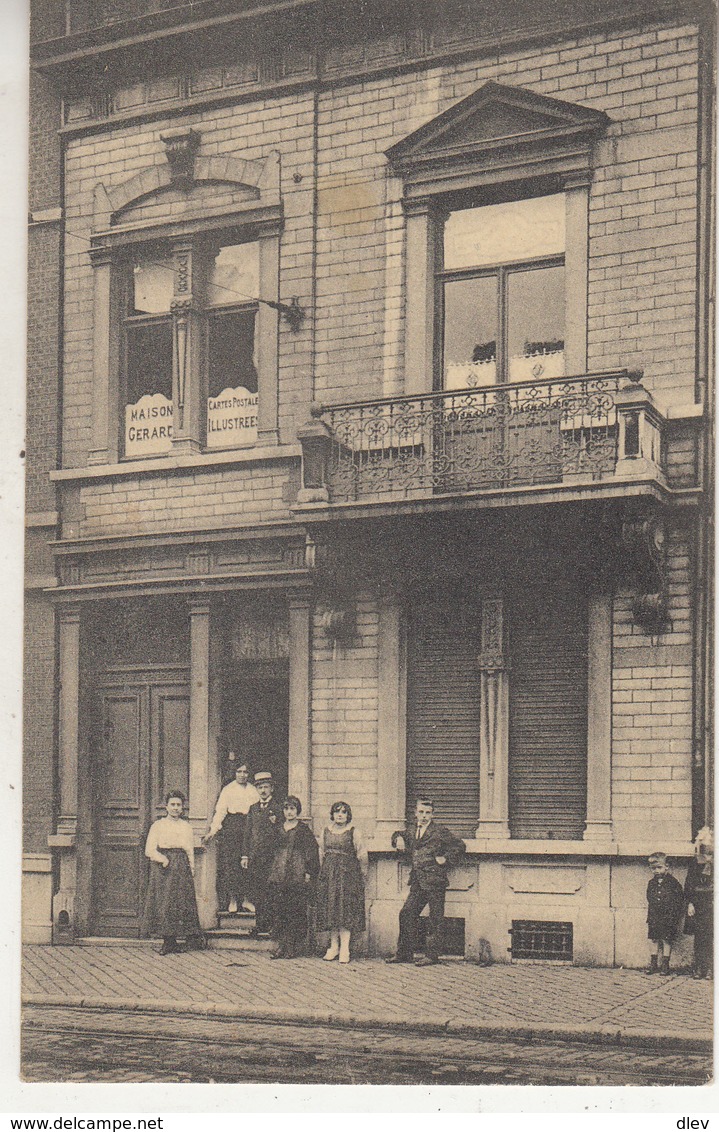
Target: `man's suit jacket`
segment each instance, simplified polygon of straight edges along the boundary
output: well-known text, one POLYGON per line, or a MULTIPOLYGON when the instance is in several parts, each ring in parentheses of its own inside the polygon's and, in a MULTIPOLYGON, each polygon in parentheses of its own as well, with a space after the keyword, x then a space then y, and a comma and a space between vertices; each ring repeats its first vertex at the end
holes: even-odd
POLYGON ((404 830, 396 831, 392 836, 392 846, 396 847, 398 837, 404 838, 405 849, 402 855, 403 859, 412 865, 408 883, 422 889, 446 889, 448 885, 448 871, 460 862, 466 852, 466 844, 446 828, 431 821, 425 829, 422 837, 416 841, 416 826, 409 826, 404 830), (436 862, 437 856, 446 858, 446 863, 441 865, 436 862))
POLYGON ((277 846, 284 819, 282 804, 273 797, 263 811, 261 802, 254 803, 249 810, 244 842, 244 853, 249 859, 250 867, 255 871, 263 872, 269 869, 277 846))

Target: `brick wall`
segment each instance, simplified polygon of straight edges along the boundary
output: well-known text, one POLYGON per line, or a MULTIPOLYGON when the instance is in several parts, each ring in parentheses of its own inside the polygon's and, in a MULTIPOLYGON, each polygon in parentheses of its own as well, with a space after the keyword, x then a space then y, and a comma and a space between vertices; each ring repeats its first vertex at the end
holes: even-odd
MULTIPOLYGON (((202 132, 202 153, 263 159, 275 148, 281 153, 285 228, 282 236, 281 287, 284 299, 296 294, 309 305, 312 291, 314 179, 316 173, 316 304, 298 335, 282 324, 280 350, 280 418, 283 437, 291 440, 312 396, 313 351, 316 399, 331 401, 375 396, 401 389, 403 342, 403 219, 400 206, 401 184, 388 176, 384 150, 491 78, 606 111, 611 121, 606 140, 599 144, 590 201, 590 253, 588 347, 590 368, 643 367, 647 384, 662 400, 691 401, 694 381, 697 65, 696 29, 656 27, 607 39, 599 35, 404 74, 341 84, 317 95, 317 163, 314 167, 314 95, 278 97, 188 114, 181 120, 202 132)), ((165 161, 159 135, 179 119, 168 119, 79 138, 69 144, 66 166, 68 235, 65 460, 70 465, 85 463, 90 429, 92 276, 87 254, 93 191, 98 180, 115 187, 145 165, 165 161)))
POLYGON ((605 111, 611 120, 606 139, 599 145, 590 201, 590 249, 588 351, 589 368, 642 367, 648 384, 663 400, 693 400, 695 310, 696 138, 698 83, 697 36, 694 28, 658 28, 611 38, 593 36, 538 49, 338 87, 321 95, 318 110, 319 166, 318 230, 317 395, 319 400, 347 400, 394 391, 401 347, 401 218, 398 205, 402 185, 386 177, 385 149, 490 79, 605 111))
POLYGON ((359 594, 357 600, 357 636, 350 644, 333 643, 324 630, 322 619, 329 606, 320 603, 315 611, 313 626, 311 725, 312 733, 312 810, 317 830, 328 820, 331 803, 340 799, 349 802, 359 829, 370 831, 376 819, 378 678, 377 671, 377 646, 379 615, 376 601, 368 595, 359 594))
POLYGON ((290 491, 291 476, 296 469, 286 461, 265 465, 248 465, 231 471, 189 472, 127 477, 80 487, 81 535, 144 533, 166 530, 207 529, 259 524, 263 521, 289 519, 288 499, 296 494, 298 484, 290 491))
POLYGON ((23 686, 24 708, 23 741, 23 849, 27 852, 47 852, 47 837, 52 831, 54 784, 54 737, 55 632, 53 611, 46 599, 39 590, 26 593, 25 610, 24 680, 23 686))
MULTIPOLYGON (((101 183, 112 190, 146 167, 165 163, 165 149, 159 136, 179 124, 177 119, 164 119, 148 124, 138 124, 71 141, 67 147, 66 173, 65 373, 64 462, 66 466, 84 466, 91 445, 93 273, 88 254, 96 184, 101 183)), ((295 95, 186 115, 181 121, 202 133, 201 156, 229 156, 261 162, 277 150, 280 155, 284 226, 281 238, 282 298, 288 300, 295 294, 308 307, 311 291, 313 173, 312 158, 312 95, 295 95)), ((311 398, 312 318, 296 333, 280 320, 280 426, 283 439, 294 440, 298 424, 306 418, 311 398)), ((144 206, 144 219, 156 219, 162 209, 155 202, 144 206)), ((210 190, 203 184, 191 192, 206 204, 210 190)))
POLYGON ((653 641, 632 618, 630 593, 619 593, 614 605, 612 772, 612 798, 613 820, 617 838, 656 840, 659 849, 663 838, 674 842, 691 836, 692 697, 692 653, 690 555, 686 532, 675 530, 670 536, 668 550, 668 579, 670 630, 653 641))

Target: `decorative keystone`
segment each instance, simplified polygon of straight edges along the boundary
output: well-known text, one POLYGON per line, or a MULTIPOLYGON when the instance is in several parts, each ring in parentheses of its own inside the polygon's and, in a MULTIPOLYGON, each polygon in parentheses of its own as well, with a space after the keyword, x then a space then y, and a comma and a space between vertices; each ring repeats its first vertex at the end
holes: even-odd
POLYGON ((195 158, 200 142, 200 135, 195 131, 189 128, 178 128, 161 135, 161 139, 165 147, 172 185, 182 188, 188 188, 194 180, 194 166, 195 158))

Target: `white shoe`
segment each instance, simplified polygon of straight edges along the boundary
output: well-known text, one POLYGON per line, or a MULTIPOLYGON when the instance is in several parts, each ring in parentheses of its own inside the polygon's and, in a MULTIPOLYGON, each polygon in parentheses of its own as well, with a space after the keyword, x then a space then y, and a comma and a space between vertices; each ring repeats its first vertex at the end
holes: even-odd
POLYGON ((249 901, 243 899, 242 905, 242 909, 252 914, 256 914, 256 909, 254 905, 249 901))
POLYGON ((344 947, 340 946, 339 955, 339 963, 346 964, 350 962, 350 956, 349 947, 344 947))
POLYGON ((339 946, 334 947, 330 946, 327 951, 323 958, 326 961, 331 961, 337 959, 339 955, 339 946))
POLYGON ((228 913, 233 914, 238 911, 238 906, 237 901, 233 899, 229 902, 228 909, 228 913))

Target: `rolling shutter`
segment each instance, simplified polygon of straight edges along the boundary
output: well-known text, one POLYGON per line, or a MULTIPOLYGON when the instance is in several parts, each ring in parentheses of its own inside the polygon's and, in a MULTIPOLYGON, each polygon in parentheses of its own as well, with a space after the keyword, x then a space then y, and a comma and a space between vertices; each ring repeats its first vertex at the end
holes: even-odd
POLYGON ((450 596, 443 592, 435 601, 425 601, 415 605, 410 625, 408 655, 407 745, 408 751, 407 801, 411 812, 417 794, 425 793, 435 801, 435 818, 461 836, 473 836, 478 823, 479 805, 480 680, 477 663, 479 632, 479 614, 467 609, 467 593, 450 596))
POLYGON ((511 657, 509 719, 509 798, 511 835, 520 838, 581 839, 586 819, 588 649, 586 600, 559 584, 550 591, 539 590, 508 603, 511 657))

